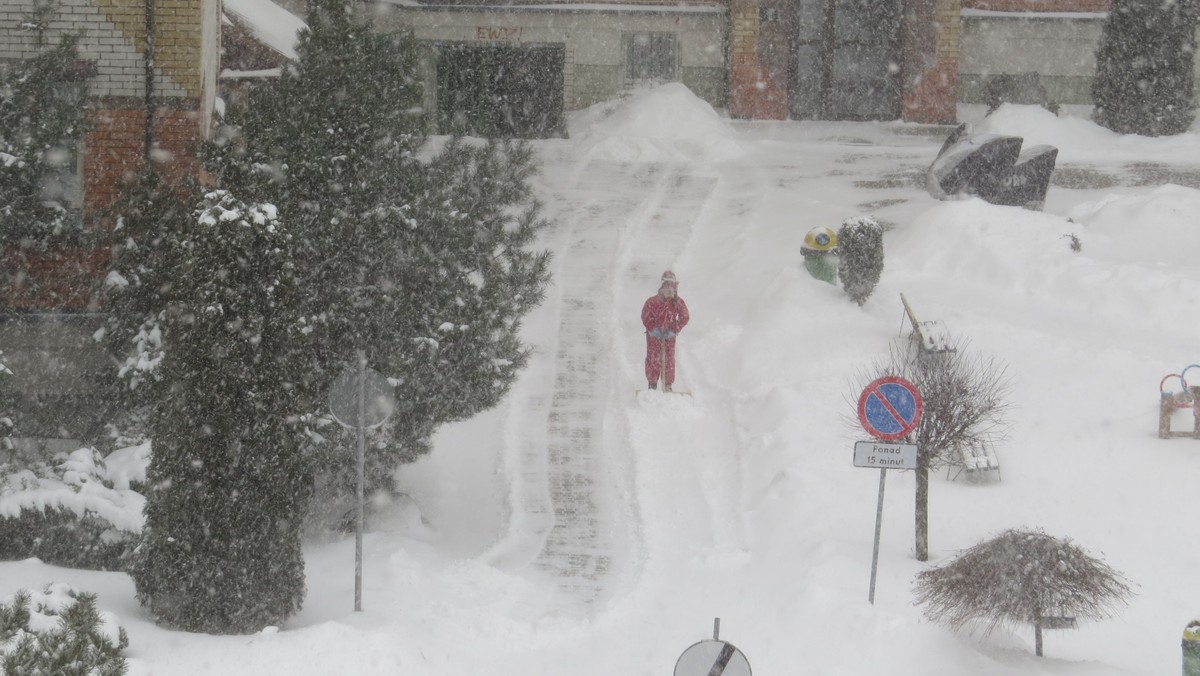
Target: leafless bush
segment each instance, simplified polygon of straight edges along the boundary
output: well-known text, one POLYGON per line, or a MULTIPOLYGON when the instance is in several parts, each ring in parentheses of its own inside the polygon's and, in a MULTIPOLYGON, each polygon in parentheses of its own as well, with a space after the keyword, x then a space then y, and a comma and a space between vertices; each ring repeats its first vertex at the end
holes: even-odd
POLYGON ((898 346, 892 348, 887 368, 891 374, 905 378, 914 384, 921 394, 924 404, 923 416, 912 436, 912 443, 919 445, 921 466, 936 470, 950 462, 949 454, 957 448, 994 444, 1003 438, 1007 430, 1008 395, 1009 381, 1006 367, 994 359, 967 351, 966 341, 957 341, 954 351, 928 354, 898 346))
POLYGON ((1075 618, 1100 619, 1110 616, 1114 608, 1125 603, 1133 594, 1130 584, 1117 572, 1070 542, 1035 531, 1013 529, 964 551, 947 565, 919 573, 915 584, 916 603, 925 605, 924 614, 927 618, 956 630, 981 626, 985 636, 1000 625, 1034 624, 1035 630, 1035 652, 1042 656, 1042 629, 1074 627, 1075 618))
POLYGON ((1009 378, 1005 367, 994 359, 967 352, 967 341, 959 340, 954 343, 952 350, 928 354, 903 343, 893 345, 887 358, 874 365, 863 376, 862 386, 879 377, 898 376, 916 385, 923 401, 923 414, 916 428, 904 441, 919 446, 916 494, 916 559, 923 561, 928 560, 928 507, 929 473, 953 461, 950 454, 958 449, 993 445, 1005 436, 1007 424, 1009 378))

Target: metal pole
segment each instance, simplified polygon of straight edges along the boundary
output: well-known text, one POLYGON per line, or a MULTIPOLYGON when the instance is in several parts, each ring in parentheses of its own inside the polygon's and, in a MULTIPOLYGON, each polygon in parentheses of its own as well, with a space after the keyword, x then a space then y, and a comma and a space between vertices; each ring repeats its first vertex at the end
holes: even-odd
POLYGON ((356 555, 355 570, 355 611, 362 611, 362 569, 364 517, 365 469, 365 402, 366 356, 364 350, 358 350, 359 369, 358 374, 357 410, 358 416, 356 421, 357 445, 357 500, 355 550, 356 555))
POLYGON ((154 35, 155 29, 155 13, 154 0, 145 0, 145 27, 146 33, 144 49, 144 107, 145 123, 143 156, 148 169, 151 159, 154 135, 153 129, 154 115, 154 105, 153 101, 154 85, 155 45, 154 35))
POLYGON ((883 510, 886 475, 886 469, 881 468, 878 493, 878 500, 874 536, 874 540, 872 560, 869 593, 869 603, 874 603, 879 551, 880 546, 881 526, 883 510))
POLYGON ((720 622, 720 618, 714 618, 714 622, 713 637, 714 640, 719 640, 720 622))

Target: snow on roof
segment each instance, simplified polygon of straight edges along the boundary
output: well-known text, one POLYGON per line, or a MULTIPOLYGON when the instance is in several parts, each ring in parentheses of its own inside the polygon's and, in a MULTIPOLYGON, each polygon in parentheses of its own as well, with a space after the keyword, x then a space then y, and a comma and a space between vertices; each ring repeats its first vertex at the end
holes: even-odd
POLYGON ((223 0, 223 8, 225 12, 235 17, 259 40, 276 51, 290 59, 297 59, 296 48, 298 32, 307 26, 302 19, 269 0, 223 0))
POLYGON ((1002 10, 988 10, 969 8, 963 8, 960 15, 965 18, 994 18, 1017 19, 1076 19, 1103 20, 1107 18, 1108 13, 1103 11, 1053 11, 1019 10, 1010 11, 1002 10))
POLYGON ((497 4, 481 2, 439 2, 435 0, 381 0, 387 4, 426 10, 447 11, 535 12, 554 12, 577 13, 601 12, 640 13, 725 13, 727 8, 722 4, 699 3, 691 4, 655 4, 640 2, 556 2, 497 4))

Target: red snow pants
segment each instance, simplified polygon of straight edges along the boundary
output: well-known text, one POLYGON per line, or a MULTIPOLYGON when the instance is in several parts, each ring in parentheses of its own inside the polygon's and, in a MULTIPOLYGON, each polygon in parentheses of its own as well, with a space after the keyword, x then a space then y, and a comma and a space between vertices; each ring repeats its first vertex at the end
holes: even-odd
POLYGON ((666 387, 672 387, 675 377, 675 339, 660 340, 646 335, 647 345, 645 367, 647 382, 653 384, 657 383, 661 373, 666 387), (661 348, 665 347, 665 355, 661 348))

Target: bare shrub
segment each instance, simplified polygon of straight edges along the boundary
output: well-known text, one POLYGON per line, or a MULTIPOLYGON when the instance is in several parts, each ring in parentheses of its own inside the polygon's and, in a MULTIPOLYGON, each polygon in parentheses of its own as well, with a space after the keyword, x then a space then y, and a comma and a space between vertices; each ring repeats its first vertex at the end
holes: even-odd
POLYGON ((1032 624, 1035 628, 1035 653, 1042 657, 1042 629, 1073 628, 1076 618, 1102 619, 1111 615, 1114 608, 1125 603, 1133 594, 1130 584, 1116 571, 1065 539, 1052 537, 1039 530, 1010 529, 996 537, 964 551, 949 564, 919 573, 915 585, 916 604, 925 605, 924 614, 927 618, 956 630, 981 627, 985 636, 1001 625, 1032 624))

